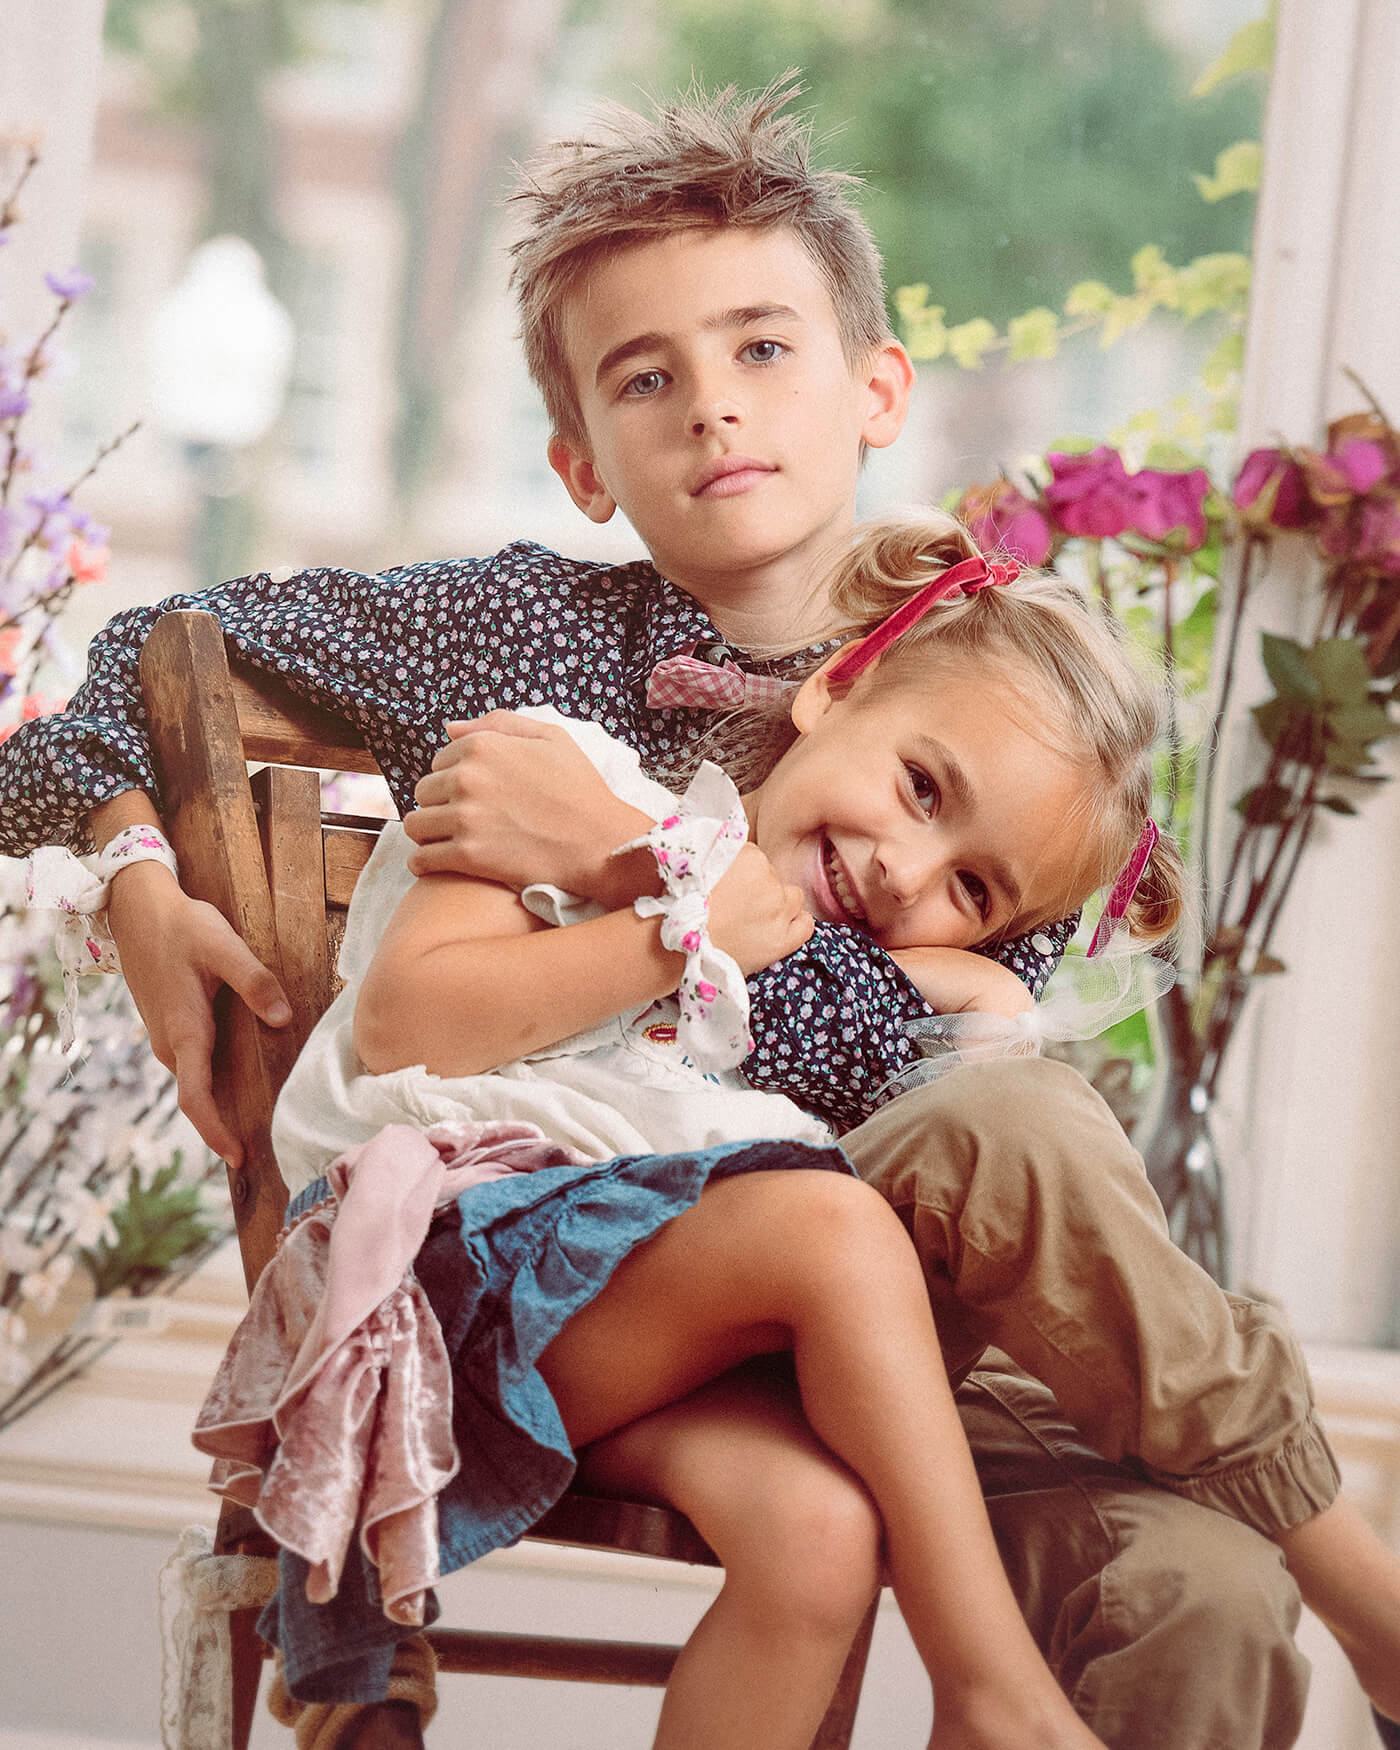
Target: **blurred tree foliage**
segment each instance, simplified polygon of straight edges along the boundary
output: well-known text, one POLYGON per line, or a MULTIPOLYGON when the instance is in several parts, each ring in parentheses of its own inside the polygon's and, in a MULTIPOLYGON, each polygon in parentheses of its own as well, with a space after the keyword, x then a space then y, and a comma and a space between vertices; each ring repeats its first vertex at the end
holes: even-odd
MULTIPOLYGON (((1149 234, 1171 261, 1248 246, 1248 203, 1204 204, 1191 180, 1233 142, 1257 134, 1259 97, 1253 85, 1232 84, 1193 101, 1188 70, 1154 30, 1142 0, 895 0, 655 0, 651 29, 617 29, 618 57, 608 79, 610 94, 635 104, 639 88, 668 94, 691 81, 759 89, 790 66, 802 70, 821 160, 860 172, 870 184, 863 204, 886 258, 888 285, 927 281, 951 324, 978 315, 1000 322, 1038 302, 1058 308, 1069 286, 1090 276, 1121 284, 1129 258, 1149 234)), ((608 0, 576 0, 575 19, 620 22, 608 0)))

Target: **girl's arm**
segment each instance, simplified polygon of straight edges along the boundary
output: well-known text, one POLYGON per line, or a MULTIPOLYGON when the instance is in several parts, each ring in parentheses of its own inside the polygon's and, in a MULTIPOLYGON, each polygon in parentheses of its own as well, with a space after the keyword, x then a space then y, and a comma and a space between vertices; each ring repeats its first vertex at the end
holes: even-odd
POLYGON ((945 946, 895 950, 891 956, 938 1014, 980 1012, 1014 1016, 1033 1007, 1035 999, 1020 978, 1008 968, 978 953, 945 946))
MULTIPOLYGON (((431 1073, 449 1077, 483 1073, 676 990, 684 969, 685 955, 661 948, 659 918, 641 919, 629 908, 564 928, 549 927, 532 916, 508 888, 452 874, 421 877, 399 905, 374 956, 355 1008, 355 1046, 360 1059, 373 1074, 423 1063, 431 1073)), ((799 890, 782 884, 757 848, 746 845, 710 896, 710 937, 748 973, 793 951, 812 930, 799 890)))

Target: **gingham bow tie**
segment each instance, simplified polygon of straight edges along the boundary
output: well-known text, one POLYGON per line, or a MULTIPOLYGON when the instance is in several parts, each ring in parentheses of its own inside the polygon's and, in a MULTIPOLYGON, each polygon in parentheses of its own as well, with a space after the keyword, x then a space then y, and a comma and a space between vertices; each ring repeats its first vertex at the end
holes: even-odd
POLYGON ((657 663, 648 678, 646 706, 656 709, 700 708, 707 709, 731 709, 747 706, 760 708, 786 702, 799 683, 779 678, 754 674, 741 669, 734 659, 734 653, 724 644, 696 643, 657 663))

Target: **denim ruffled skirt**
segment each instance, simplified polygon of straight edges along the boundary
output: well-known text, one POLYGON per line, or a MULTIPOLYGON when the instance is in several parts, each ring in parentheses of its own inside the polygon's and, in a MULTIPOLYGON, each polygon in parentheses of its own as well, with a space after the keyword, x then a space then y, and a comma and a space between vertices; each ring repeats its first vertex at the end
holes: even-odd
MULTIPOLYGON (((444 1334, 453 1380, 452 1424, 461 1468, 438 1497, 439 1557, 443 1574, 519 1540, 567 1488, 576 1466, 555 1402, 538 1370, 539 1357, 569 1319, 602 1290, 621 1261, 667 1222, 694 1204, 707 1184, 741 1173, 798 1168, 853 1172, 839 1148, 784 1140, 725 1143, 699 1152, 620 1157, 590 1166, 549 1167, 473 1186, 436 1217, 414 1268, 444 1334)), ((264 1613, 258 1631, 281 1649, 289 1692, 303 1701, 362 1702, 383 1699, 396 1641, 415 1631, 388 1620, 380 1607, 376 1572, 355 1544, 333 1600, 313 1605, 306 1597, 307 1563, 283 1550, 279 1595, 264 1613)), ((288 1210, 293 1219, 328 1195, 325 1179, 304 1188, 288 1210)), ((435 1620, 437 1605, 430 1597, 427 1621, 435 1620)))

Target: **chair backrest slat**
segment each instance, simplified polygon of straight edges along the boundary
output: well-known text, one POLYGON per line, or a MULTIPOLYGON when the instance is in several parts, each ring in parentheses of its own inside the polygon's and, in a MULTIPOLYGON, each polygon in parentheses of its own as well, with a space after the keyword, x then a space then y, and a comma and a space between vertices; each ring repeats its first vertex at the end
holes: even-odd
POLYGON ((300 1046, 333 994, 335 963, 349 897, 377 837, 376 823, 342 816, 323 824, 317 769, 378 770, 352 725, 296 698, 282 683, 230 670, 221 627, 211 614, 187 610, 162 615, 147 638, 140 669, 163 812, 186 892, 215 905, 281 980, 294 1008, 289 1028, 267 1028, 225 990, 216 1003, 215 1098, 245 1149, 245 1165, 229 1178, 245 1274, 250 1288, 274 1249, 286 1207, 286 1191, 271 1150, 269 1130, 273 1105, 300 1046), (273 761, 249 781, 248 762, 273 761))

